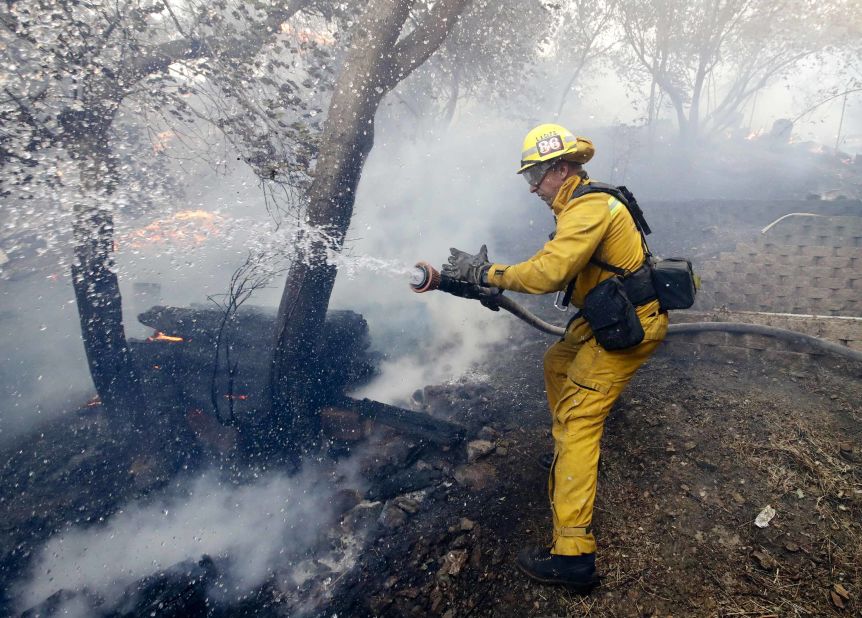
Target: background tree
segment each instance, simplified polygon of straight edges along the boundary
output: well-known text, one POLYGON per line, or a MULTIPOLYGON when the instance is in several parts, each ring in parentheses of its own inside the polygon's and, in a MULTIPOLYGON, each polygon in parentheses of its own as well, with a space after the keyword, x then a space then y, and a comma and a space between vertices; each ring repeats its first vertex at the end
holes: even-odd
POLYGON ((441 45, 439 50, 393 90, 394 98, 416 118, 442 118, 450 124, 460 103, 477 102, 490 108, 506 108, 507 112, 517 113, 519 106, 536 104, 531 93, 523 85, 536 74, 535 66, 544 47, 548 45, 556 16, 538 2, 522 2, 503 0, 499 2, 470 2, 441 45))
POLYGON ((548 9, 555 18, 555 27, 548 51, 551 61, 551 68, 556 71, 562 69, 568 77, 562 89, 554 116, 558 120, 562 115, 570 95, 575 91, 585 69, 593 63, 606 59, 609 53, 618 43, 615 35, 613 17, 613 3, 609 0, 568 0, 564 2, 549 4, 548 9))
POLYGON ((630 83, 639 83, 639 74, 646 74, 650 81, 647 117, 650 121, 656 118, 665 100, 673 110, 681 138, 689 143, 702 134, 720 131, 740 122, 742 109, 755 94, 780 77, 787 74, 803 60, 819 54, 837 42, 822 29, 813 26, 840 14, 844 2, 738 0, 698 1, 666 0, 628 0, 616 2, 616 15, 626 43, 620 58, 621 71, 630 83))

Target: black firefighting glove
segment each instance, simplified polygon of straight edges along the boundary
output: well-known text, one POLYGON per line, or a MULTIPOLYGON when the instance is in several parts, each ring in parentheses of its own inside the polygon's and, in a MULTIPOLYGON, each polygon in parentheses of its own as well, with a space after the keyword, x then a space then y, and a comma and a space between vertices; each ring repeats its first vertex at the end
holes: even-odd
POLYGON ((503 290, 497 287, 481 287, 478 296, 481 305, 493 311, 500 311, 499 298, 502 296, 503 290))
POLYGON ((453 279, 466 282, 478 286, 487 286, 483 276, 491 266, 487 253, 487 247, 483 244, 477 255, 470 254, 459 250, 455 248, 450 248, 451 255, 448 259, 448 263, 443 266, 441 270, 442 274, 453 279))
POLYGON ((491 264, 488 258, 486 245, 483 245, 477 255, 473 255, 454 248, 450 249, 451 254, 446 265, 442 267, 441 271, 445 276, 472 284, 476 288, 471 291, 470 296, 479 300, 483 306, 494 311, 500 311, 498 300, 504 290, 494 287, 488 287, 484 277, 491 264))

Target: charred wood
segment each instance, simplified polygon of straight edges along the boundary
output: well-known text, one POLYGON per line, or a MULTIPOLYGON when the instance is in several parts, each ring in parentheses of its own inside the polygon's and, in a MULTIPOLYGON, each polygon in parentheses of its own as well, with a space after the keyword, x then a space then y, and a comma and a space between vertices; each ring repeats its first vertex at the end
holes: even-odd
POLYGON ((465 432, 464 428, 456 424, 434 418, 424 413, 409 410, 367 399, 358 400, 345 396, 341 396, 328 401, 331 405, 356 412, 361 416, 374 422, 382 424, 435 445, 448 446, 461 442, 464 438, 465 432))
MULTIPOLYGON (((244 307, 228 320, 222 333, 221 346, 231 346, 231 370, 223 363, 216 369, 217 342, 224 315, 219 309, 210 306, 185 308, 156 306, 140 314, 139 321, 155 330, 154 335, 143 341, 132 341, 131 346, 152 408, 156 411, 154 420, 160 424, 185 428, 206 451, 220 458, 236 447, 241 451, 262 453, 281 449, 282 439, 272 429, 273 422, 270 412, 269 373, 275 312, 264 308, 244 307), (211 393, 214 373, 219 406, 213 410, 211 393), (234 425, 240 433, 219 429, 220 425, 234 425)), ((369 350, 368 326, 360 314, 349 311, 332 311, 327 314, 316 359, 303 368, 314 387, 314 403, 318 405, 371 377, 375 372, 376 358, 369 350)))

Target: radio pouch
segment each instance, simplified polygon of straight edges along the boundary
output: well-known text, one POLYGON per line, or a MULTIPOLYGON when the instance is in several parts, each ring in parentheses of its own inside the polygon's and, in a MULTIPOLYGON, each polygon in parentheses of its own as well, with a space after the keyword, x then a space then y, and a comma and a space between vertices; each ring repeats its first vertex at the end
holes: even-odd
POLYGON ((634 306, 629 300, 622 282, 618 277, 612 277, 595 286, 585 297, 582 313, 592 330, 597 343, 609 351, 626 349, 639 344, 644 339, 644 332, 634 306))
POLYGON ((668 258, 659 260, 652 264, 651 270, 653 286, 662 311, 690 308, 694 303, 698 280, 692 269, 691 262, 683 258, 668 258))

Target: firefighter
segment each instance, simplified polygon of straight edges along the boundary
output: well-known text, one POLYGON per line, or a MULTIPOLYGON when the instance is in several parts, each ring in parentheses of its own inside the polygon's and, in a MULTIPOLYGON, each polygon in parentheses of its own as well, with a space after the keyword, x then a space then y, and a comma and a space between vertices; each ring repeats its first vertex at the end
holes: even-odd
MULTIPOLYGON (((607 414, 637 369, 650 357, 667 333, 668 317, 653 297, 632 303, 644 335, 640 342, 625 349, 607 350, 598 343, 590 326, 579 313, 569 324, 563 338, 549 348, 544 357, 544 375, 555 446, 548 487, 554 529, 550 547, 525 548, 517 557, 517 566, 529 577, 542 583, 567 585, 580 592, 589 592, 598 582, 595 572, 596 541, 591 527, 601 438, 607 414)), ((531 294, 544 294, 568 290, 573 305, 581 308, 588 293, 606 279, 642 269, 646 259, 645 244, 629 211, 620 200, 605 192, 596 191, 583 167, 594 155, 594 144, 555 124, 543 124, 530 131, 524 139, 519 172, 526 180, 530 190, 547 204, 556 218, 555 234, 531 259, 511 265, 489 262, 485 246, 475 256, 454 248, 443 272, 448 276, 478 285, 531 294)))

